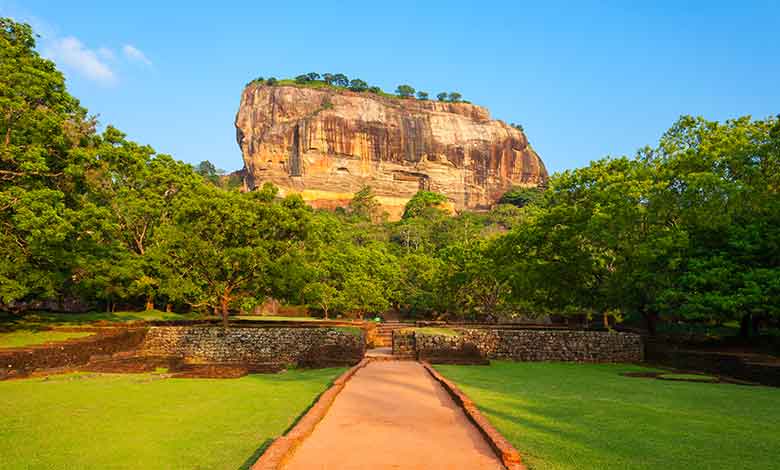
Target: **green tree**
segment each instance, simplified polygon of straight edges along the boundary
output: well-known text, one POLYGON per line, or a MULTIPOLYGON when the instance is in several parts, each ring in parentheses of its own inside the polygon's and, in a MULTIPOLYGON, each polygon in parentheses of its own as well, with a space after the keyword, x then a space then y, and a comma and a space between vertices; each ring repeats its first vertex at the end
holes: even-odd
POLYGON ((401 97, 404 98, 408 98, 413 97, 415 93, 415 89, 409 85, 403 84, 404 85, 399 85, 396 90, 396 94, 401 97))
POLYGON ((322 76, 323 81, 327 84, 330 85, 332 85, 334 83, 335 77, 333 74, 329 73, 324 73, 322 76))
POLYGON ((440 92, 442 93, 437 94, 437 100, 443 102, 448 100, 448 93, 444 92, 440 92))
POLYGON ((490 248, 489 241, 482 239, 462 243, 456 243, 447 247, 442 254, 444 277, 443 283, 446 296, 449 300, 449 310, 459 317, 494 322, 500 318, 509 316, 512 311, 512 305, 510 301, 511 285, 508 280, 497 274, 497 266, 487 252, 490 248))
POLYGON ((454 103, 461 102, 462 100, 462 96, 460 93, 456 92, 450 92, 448 95, 447 100, 454 103))
POLYGON ((427 100, 429 99, 429 95, 427 92, 423 91, 418 91, 417 94, 417 98, 420 100, 427 100))
MULTIPOLYGON (((203 184, 203 180, 196 175, 191 166, 174 160, 168 155, 156 155, 152 148, 126 140, 124 134, 109 126, 94 147, 81 151, 94 155, 92 164, 88 171, 89 198, 98 206, 110 209, 112 226, 111 238, 120 243, 125 269, 119 271, 114 262, 106 266, 111 272, 116 272, 121 280, 111 281, 112 276, 98 271, 99 263, 94 262, 84 270, 117 286, 124 285, 123 295, 112 294, 111 298, 134 296, 144 296, 148 308, 152 308, 154 299, 158 292, 160 272, 156 260, 146 254, 150 246, 159 243, 158 234, 160 227, 170 223, 174 201, 181 193, 203 184)), ((214 169, 212 165, 205 161, 199 167, 198 172, 214 169)))
POLYGON ((400 273, 400 279, 398 296, 399 300, 399 306, 403 312, 414 317, 429 317, 444 313, 449 303, 446 295, 446 291, 442 285, 445 265, 443 260, 430 254, 421 252, 414 252, 405 255, 399 259, 400 273))
POLYGON ((606 325, 609 316, 632 313, 644 316, 651 330, 659 313, 653 306, 658 294, 673 282, 674 274, 687 243, 687 235, 675 221, 675 213, 665 201, 664 190, 668 183, 665 176, 640 159, 619 158, 598 161, 585 168, 563 172, 552 179, 543 204, 535 206, 530 221, 518 227, 500 242, 500 259, 509 260, 513 268, 505 270, 513 292, 533 300, 542 308, 552 312, 603 317, 606 325))
POLYGON ((350 83, 350 81, 346 75, 339 73, 334 75, 333 79, 333 83, 337 86, 344 87, 348 87, 350 83))
POLYGON ((214 164, 207 160, 200 162, 195 168, 196 173, 203 177, 206 180, 216 185, 219 185, 220 178, 224 173, 224 171, 216 168, 214 164))
POLYGON ((299 197, 288 198, 281 202, 266 202, 259 193, 234 193, 207 186, 201 186, 177 201, 174 214, 174 226, 167 227, 159 253, 162 265, 168 272, 168 294, 197 307, 209 307, 219 311, 226 326, 230 308, 249 300, 263 300, 270 291, 269 272, 273 263, 301 246, 310 211, 299 197))
POLYGON ((359 319, 363 319, 366 314, 379 314, 384 312, 389 309, 391 304, 382 289, 378 289, 376 284, 379 279, 360 272, 354 272, 347 275, 344 285, 344 290, 343 294, 340 298, 340 309, 359 319))
POLYGON ((447 202, 447 198, 442 194, 424 190, 420 190, 409 200, 405 206, 403 218, 417 217, 423 214, 426 209, 433 208, 440 209, 443 204, 447 202))
POLYGON ((368 88, 368 84, 364 81, 360 79, 352 79, 349 83, 349 88, 351 91, 358 92, 362 92, 367 90, 368 88))
POLYGON ((529 204, 533 204, 541 199, 543 191, 540 187, 514 187, 502 195, 498 202, 500 204, 510 204, 519 207, 523 207, 529 204))
POLYGON ((780 197, 778 193, 778 177, 780 165, 780 125, 777 118, 755 120, 745 117, 720 123, 684 115, 662 138, 657 148, 644 150, 643 157, 669 175, 668 193, 669 203, 678 210, 675 222, 689 234, 690 244, 679 269, 680 277, 659 296, 658 309, 673 311, 684 318, 719 323, 731 320, 741 320, 741 332, 745 337, 757 332, 760 321, 780 316, 778 309, 780 277, 780 197))
POLYGON ((339 291, 331 285, 325 282, 318 282, 307 283, 303 290, 304 297, 306 301, 310 306, 314 306, 323 311, 324 318, 328 319, 330 313, 334 306, 340 305, 339 291))
POLYGON ((0 248, 0 302, 7 308, 18 301, 53 298, 60 295, 72 281, 79 255, 100 247, 103 241, 107 211, 88 205, 84 207, 82 197, 85 174, 83 170, 82 154, 72 152, 73 147, 90 144, 94 134, 95 121, 86 117, 86 112, 66 90, 64 78, 51 61, 41 58, 35 50, 35 40, 30 26, 0 17, 0 240, 3 244, 0 248))
POLYGON ((381 214, 381 209, 372 188, 369 186, 365 186, 355 194, 349 204, 349 213, 359 218, 366 219, 370 221, 377 221, 381 214))

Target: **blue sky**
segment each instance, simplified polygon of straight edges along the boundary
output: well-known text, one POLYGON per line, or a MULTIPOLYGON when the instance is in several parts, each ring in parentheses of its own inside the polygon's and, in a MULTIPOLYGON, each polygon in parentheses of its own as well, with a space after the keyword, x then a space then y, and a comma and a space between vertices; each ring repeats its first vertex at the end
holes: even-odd
POLYGON ((403 2, 270 2, 78 1, 0 0, 0 15, 30 22, 41 35, 39 50, 55 61, 68 77, 69 89, 104 124, 114 124, 135 140, 190 163, 207 159, 229 171, 243 166, 232 125, 243 85, 256 76, 288 77, 311 71, 344 73, 391 91, 401 82, 429 92, 460 91, 465 99, 488 107, 495 118, 523 124, 531 142, 552 172, 577 167, 607 155, 633 154, 642 145, 653 144, 681 113, 721 120, 747 114, 762 118, 780 112, 780 1, 531 2, 403 2))

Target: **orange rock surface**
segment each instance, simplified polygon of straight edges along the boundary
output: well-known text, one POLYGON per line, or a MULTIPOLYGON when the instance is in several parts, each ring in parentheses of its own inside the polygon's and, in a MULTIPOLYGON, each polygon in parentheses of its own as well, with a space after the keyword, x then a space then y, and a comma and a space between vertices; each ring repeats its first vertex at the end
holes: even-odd
POLYGON ((421 188, 445 194, 456 209, 487 209, 511 186, 535 186, 546 182, 547 173, 543 162, 529 144, 523 132, 497 120, 491 120, 487 109, 472 104, 390 98, 366 92, 360 93, 332 89, 250 84, 244 90, 235 123, 238 143, 243 152, 245 184, 251 189, 269 181, 278 186, 283 194, 296 192, 315 207, 330 208, 346 205, 354 193, 366 185, 372 186, 381 205, 394 217, 400 216, 407 201, 421 188))

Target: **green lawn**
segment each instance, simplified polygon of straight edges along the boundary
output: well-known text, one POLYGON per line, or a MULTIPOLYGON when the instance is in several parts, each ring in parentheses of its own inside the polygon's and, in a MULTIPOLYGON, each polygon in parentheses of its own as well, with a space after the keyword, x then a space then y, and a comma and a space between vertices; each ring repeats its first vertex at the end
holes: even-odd
POLYGON ((713 376, 698 374, 674 373, 666 373, 659 375, 660 378, 678 380, 686 380, 707 382, 717 380, 717 378, 713 376))
POLYGON ((17 469, 230 469, 248 468, 272 439, 282 434, 344 368, 314 370, 295 370, 273 375, 252 375, 237 379, 171 379, 152 374, 73 374, 0 382, 0 461, 4 470, 17 469))
POLYGON ((451 328, 441 327, 418 327, 416 328, 412 328, 412 330, 419 334, 426 335, 440 336, 453 337, 457 337, 461 334, 451 328))
POLYGON ((677 382, 619 376, 621 372, 637 372, 648 369, 630 365, 593 365, 558 363, 516 363, 495 361, 489 366, 435 366, 445 375, 458 383, 502 434, 513 443, 533 470, 592 469, 778 469, 780 463, 780 389, 722 384, 677 382))
POLYGON ((73 332, 53 331, 41 330, 43 331, 27 330, 16 330, 6 333, 0 333, 0 348, 12 348, 42 344, 50 342, 61 341, 93 335, 93 332, 73 332))
POLYGON ((122 323, 138 321, 169 320, 185 320, 199 318, 196 314, 181 314, 165 312, 157 310, 149 310, 147 311, 100 312, 72 313, 33 312, 18 316, 0 313, 0 325, 9 328, 30 328, 54 326, 71 326, 84 325, 99 322, 115 322, 122 323))
POLYGON ((300 317, 278 316, 247 315, 242 316, 238 316, 230 317, 230 319, 235 319, 253 321, 301 321, 308 322, 312 321, 317 322, 321 322, 330 321, 321 318, 311 317, 300 317))

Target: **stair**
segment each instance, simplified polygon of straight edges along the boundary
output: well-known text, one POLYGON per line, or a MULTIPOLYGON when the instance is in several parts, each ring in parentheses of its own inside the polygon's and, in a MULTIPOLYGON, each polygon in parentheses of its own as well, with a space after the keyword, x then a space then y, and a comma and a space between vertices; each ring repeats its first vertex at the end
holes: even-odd
POLYGON ((377 334, 374 347, 392 347, 392 334, 395 330, 407 328, 416 326, 413 322, 408 322, 388 321, 377 325, 377 334))

